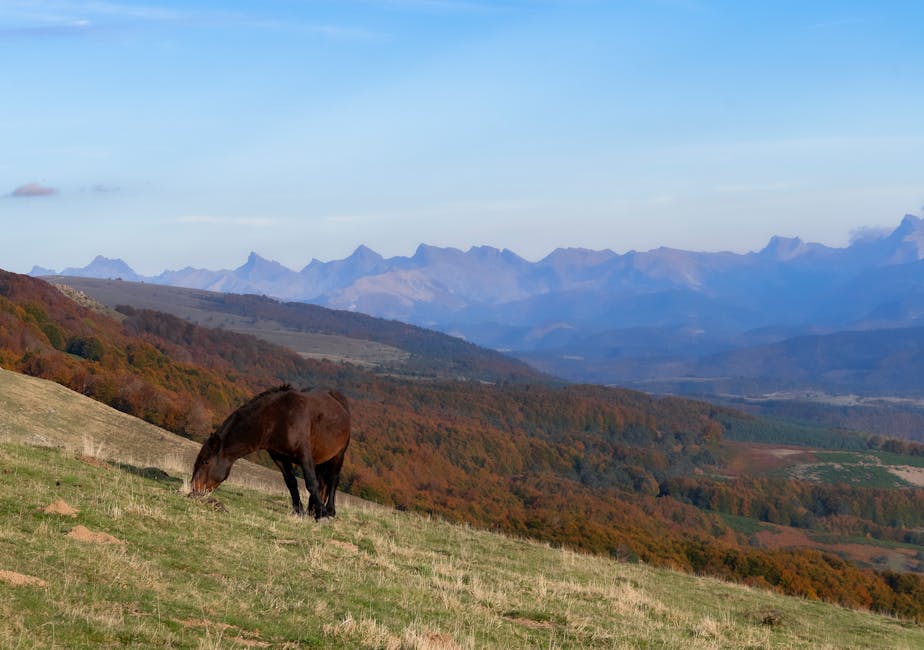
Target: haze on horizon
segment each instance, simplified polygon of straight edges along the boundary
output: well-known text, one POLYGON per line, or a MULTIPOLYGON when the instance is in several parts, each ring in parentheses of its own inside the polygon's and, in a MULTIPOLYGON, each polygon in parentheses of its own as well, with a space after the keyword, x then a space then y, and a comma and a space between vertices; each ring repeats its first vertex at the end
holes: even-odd
POLYGON ((313 259, 340 259, 362 244, 386 256, 412 254, 419 242, 462 249, 485 243, 537 260, 558 246, 646 250, 663 245, 695 250, 757 250, 775 233, 840 247, 862 227, 894 228, 904 213, 921 214, 924 197, 924 87, 922 83, 924 6, 906 2, 743 3, 703 0, 498 0, 381 0, 232 2, 7 0, 0 4, 0 72, 5 82, 0 110, 0 217, 4 230, 2 267, 14 271, 84 265, 97 254, 122 258, 142 274, 190 265, 224 269, 240 264, 251 250, 296 269, 313 259))

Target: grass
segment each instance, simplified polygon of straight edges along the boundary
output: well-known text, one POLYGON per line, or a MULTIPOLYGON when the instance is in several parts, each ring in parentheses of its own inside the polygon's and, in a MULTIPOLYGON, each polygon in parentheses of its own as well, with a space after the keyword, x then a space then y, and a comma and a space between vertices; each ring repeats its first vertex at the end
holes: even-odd
POLYGON ((910 483, 894 473, 890 468, 924 468, 924 458, 879 451, 853 452, 816 451, 815 455, 818 462, 809 467, 808 476, 814 480, 827 483, 845 483, 865 487, 885 488, 908 487, 910 483))
POLYGON ((324 525, 289 515, 285 496, 225 486, 216 493, 228 511, 183 497, 181 477, 130 471, 130 466, 87 462, 74 452, 4 443, 0 450, 0 568, 44 580, 45 585, 0 585, 0 638, 5 647, 69 648, 102 645, 133 645, 145 647, 514 648, 610 647, 615 648, 911 648, 924 646, 924 629, 887 618, 650 567, 579 554, 360 503, 343 507, 336 521, 324 525), (114 536, 123 543, 98 544, 67 536, 78 525, 114 536), (42 508, 60 498, 79 511, 75 517, 44 513, 42 508), (771 611, 777 624, 763 623, 771 611))
POLYGON ((859 463, 822 463, 811 466, 808 474, 814 481, 833 484, 845 483, 861 487, 886 488, 907 487, 908 483, 894 475, 886 468, 882 466, 859 463))
POLYGON ((716 512, 728 526, 739 532, 750 535, 769 530, 773 531, 773 526, 750 517, 728 514, 729 513, 716 512))
MULTIPOLYGON (((153 467, 178 474, 189 470, 198 452, 200 445, 89 399, 55 383, 0 369, 0 441, 23 442, 33 445, 58 446, 83 455, 103 458, 141 467, 153 467)), ((279 472, 244 460, 235 464, 232 483, 258 488, 278 489, 280 480, 279 472)))
MULTIPOLYGON (((348 362, 367 367, 376 367, 382 365, 401 367, 412 356, 408 352, 392 346, 368 340, 337 335, 298 331, 277 322, 216 310, 213 300, 214 294, 200 290, 141 283, 119 282, 90 278, 61 278, 65 292, 73 299, 76 290, 88 293, 107 305, 129 304, 141 309, 151 309, 171 314, 207 327, 218 327, 244 334, 249 334, 269 342, 289 348, 305 357, 348 362)), ((101 307, 101 311, 117 317, 122 317, 113 310, 101 307)), ((87 295, 77 301, 86 305, 87 295)))
POLYGON ((277 473, 241 460, 216 494, 226 509, 185 498, 183 487, 198 446, 49 382, 0 370, 0 648, 76 648, 102 645, 176 648, 295 647, 452 649, 457 648, 924 648, 923 628, 884 617, 636 564, 625 564, 473 530, 343 497, 337 519, 324 525, 290 516, 288 498, 277 473), (78 526, 115 537, 118 542, 101 545, 72 536, 78 526), (45 513, 43 508, 60 499, 79 511, 75 517, 45 513))

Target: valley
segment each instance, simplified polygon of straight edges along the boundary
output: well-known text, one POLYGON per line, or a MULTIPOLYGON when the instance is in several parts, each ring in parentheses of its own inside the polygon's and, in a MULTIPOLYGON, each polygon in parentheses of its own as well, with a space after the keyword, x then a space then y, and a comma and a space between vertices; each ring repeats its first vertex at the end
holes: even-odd
MULTIPOLYGON (((206 329, 172 315, 121 305, 113 310, 86 296, 76 302, 47 283, 13 274, 0 274, 0 361, 3 367, 50 379, 189 438, 200 440, 235 406, 257 391, 282 382, 337 386, 347 393, 354 407, 354 435, 342 485, 351 495, 394 507, 605 556, 721 577, 768 589, 918 619, 924 581, 905 551, 922 548, 924 493, 915 487, 877 486, 823 472, 806 479, 772 471, 733 475, 736 459, 753 453, 746 445, 769 444, 776 448, 801 447, 817 457, 822 452, 892 453, 903 458, 887 464, 913 467, 922 450, 914 443, 753 416, 701 402, 589 385, 569 385, 522 371, 491 353, 415 328, 309 306, 317 322, 347 324, 351 338, 374 335, 414 350, 430 368, 427 381, 382 367, 309 359, 260 339, 223 329, 206 329), (765 526, 793 529, 788 539, 811 539, 808 547, 794 547, 753 536, 765 526), (844 546, 860 539, 866 553, 844 546)), ((262 321, 288 322, 304 308, 252 296, 219 296, 221 309, 262 321)))

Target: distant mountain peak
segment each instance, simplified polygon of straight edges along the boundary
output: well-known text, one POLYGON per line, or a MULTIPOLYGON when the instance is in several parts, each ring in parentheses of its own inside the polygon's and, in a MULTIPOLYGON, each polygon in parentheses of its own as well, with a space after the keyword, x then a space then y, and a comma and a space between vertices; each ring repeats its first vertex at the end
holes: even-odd
POLYGON ((264 258, 255 252, 251 252, 248 257, 247 262, 233 271, 234 275, 243 280, 256 283, 277 282, 282 281, 288 276, 294 275, 293 271, 276 261, 264 258))
POLYGON ((461 258, 464 254, 458 249, 449 247, 443 248, 436 246, 422 243, 417 248, 414 255, 411 259, 418 265, 432 264, 441 262, 451 258, 461 258))
POLYGON ((381 255, 366 245, 361 243, 354 251, 349 257, 368 257, 381 258, 381 255))
POLYGON ((914 215, 906 214, 898 227, 882 241, 894 249, 888 260, 889 263, 905 263, 924 259, 924 220, 914 215))
POLYGON ((32 269, 27 275, 34 277, 47 276, 57 275, 56 270, 43 267, 36 265, 34 265, 32 269))
POLYGON ((793 237, 773 236, 770 240, 765 248, 760 251, 759 255, 768 258, 779 261, 788 261, 806 252, 808 248, 802 239, 798 237, 793 237))
POLYGON ((68 267, 61 272, 62 275, 69 275, 105 279, 111 279, 138 280, 142 278, 125 262, 121 259, 117 258, 113 259, 98 254, 88 265, 82 268, 68 267))
POLYGON ((924 223, 924 219, 911 214, 906 214, 903 218, 897 230, 918 230, 924 223))

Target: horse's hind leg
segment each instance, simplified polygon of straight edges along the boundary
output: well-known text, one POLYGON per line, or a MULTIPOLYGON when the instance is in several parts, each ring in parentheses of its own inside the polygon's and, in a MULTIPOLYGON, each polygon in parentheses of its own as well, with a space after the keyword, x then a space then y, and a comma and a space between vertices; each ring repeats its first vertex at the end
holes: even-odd
POLYGON ((297 480, 294 472, 294 468, 292 463, 289 459, 274 452, 270 452, 270 456, 281 472, 292 499, 293 512, 297 515, 303 514, 302 504, 300 498, 297 480))
POLYGON ((319 487, 315 464, 312 455, 311 450, 307 449, 301 455, 301 465, 307 490, 309 494, 309 512, 314 508, 316 520, 328 516, 327 508, 321 500, 319 487))
POLYGON ((346 448, 340 454, 318 466, 317 472, 319 481, 323 486, 321 498, 326 500, 326 506, 329 516, 336 516, 335 498, 341 471, 344 460, 346 448))

